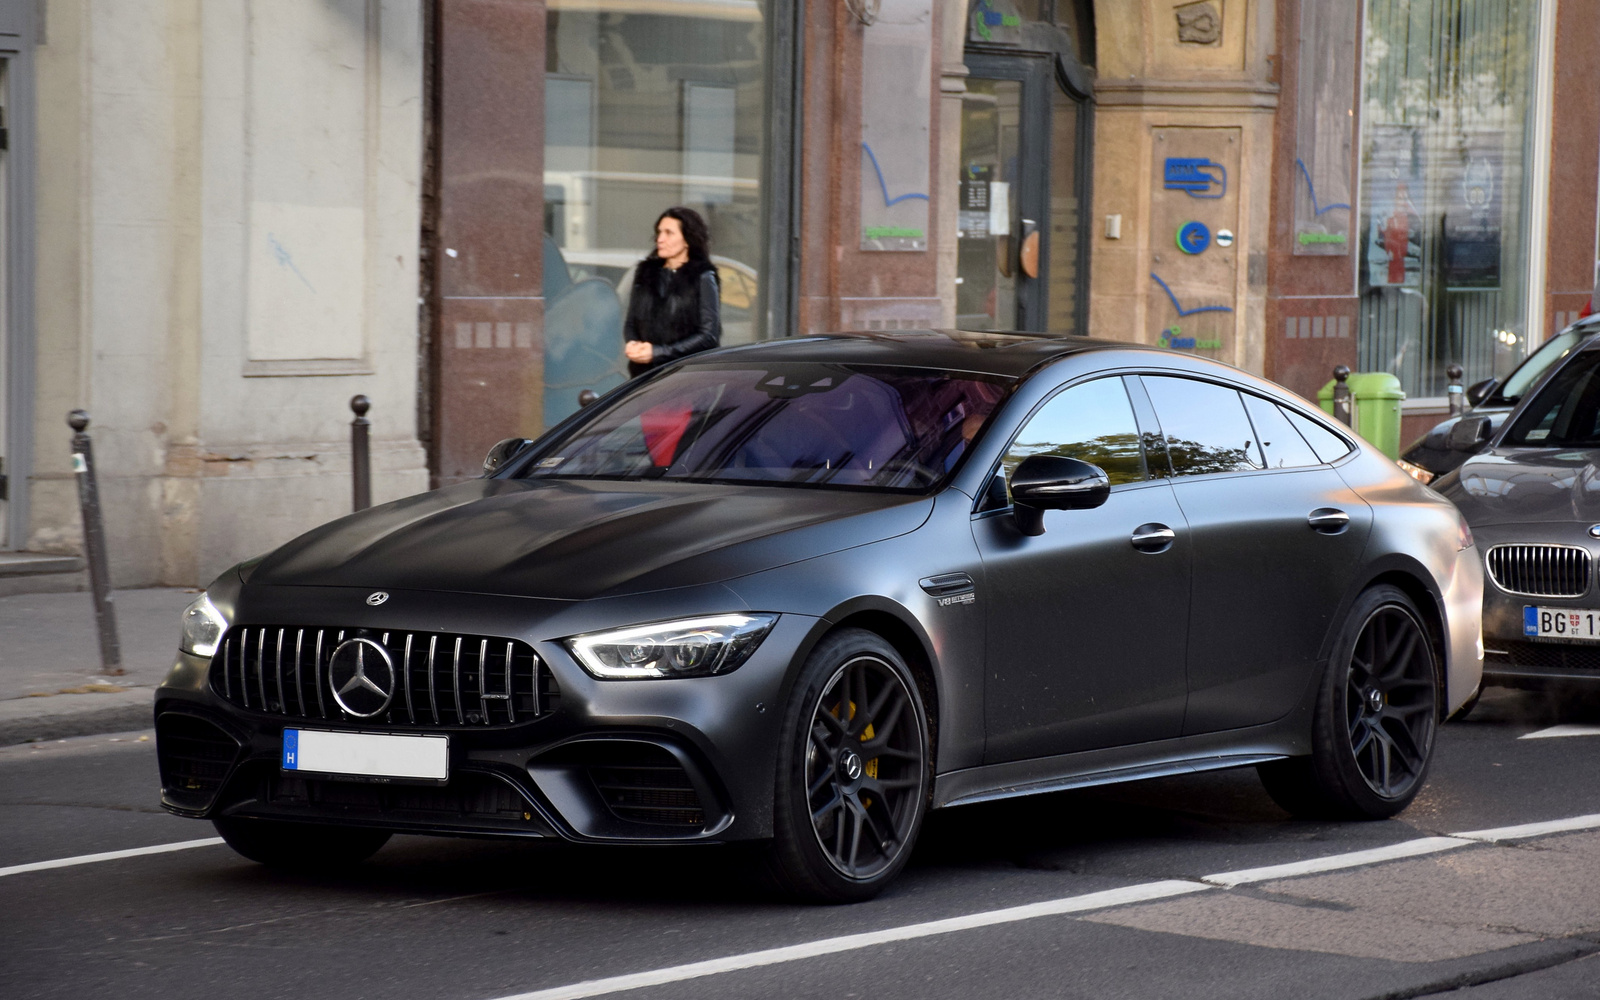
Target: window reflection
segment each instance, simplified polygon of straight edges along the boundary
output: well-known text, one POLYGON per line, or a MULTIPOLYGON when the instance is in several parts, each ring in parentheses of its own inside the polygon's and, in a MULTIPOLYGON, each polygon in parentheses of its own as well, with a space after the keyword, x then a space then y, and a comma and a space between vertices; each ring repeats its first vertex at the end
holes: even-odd
POLYGON ((1173 475, 1180 476, 1251 470, 1266 467, 1238 391, 1215 384, 1182 378, 1145 376, 1143 380, 1161 426, 1173 475))
POLYGON ((1097 466, 1106 472, 1112 486, 1146 479, 1145 464, 1136 421, 1121 378, 1096 379, 1064 391, 1045 404, 1019 433, 1002 461, 1007 480, 1022 460, 1035 455, 1044 454, 1075 458, 1097 466))

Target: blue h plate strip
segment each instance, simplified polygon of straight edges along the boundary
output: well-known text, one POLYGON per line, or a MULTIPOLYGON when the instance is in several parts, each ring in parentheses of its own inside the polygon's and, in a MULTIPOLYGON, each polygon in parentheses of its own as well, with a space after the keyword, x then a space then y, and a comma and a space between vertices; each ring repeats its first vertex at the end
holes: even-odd
POLYGON ((286 770, 298 769, 298 730, 292 729, 284 729, 283 736, 282 768, 286 770))
POLYGON ((1524 606, 1524 634, 1528 636, 1538 636, 1539 632, 1538 625, 1538 608, 1531 606, 1524 606))

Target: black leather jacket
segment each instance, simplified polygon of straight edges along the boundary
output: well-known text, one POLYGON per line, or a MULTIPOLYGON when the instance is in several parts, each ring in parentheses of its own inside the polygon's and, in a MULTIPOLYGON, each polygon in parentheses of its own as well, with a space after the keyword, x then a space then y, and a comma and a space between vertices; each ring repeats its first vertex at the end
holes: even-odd
POLYGON ((652 256, 640 262, 635 271, 624 329, 625 339, 649 341, 653 346, 651 362, 646 366, 629 362, 630 375, 637 375, 687 355, 719 346, 721 334, 719 286, 715 268, 709 261, 692 259, 676 270, 668 269, 660 258, 652 256))

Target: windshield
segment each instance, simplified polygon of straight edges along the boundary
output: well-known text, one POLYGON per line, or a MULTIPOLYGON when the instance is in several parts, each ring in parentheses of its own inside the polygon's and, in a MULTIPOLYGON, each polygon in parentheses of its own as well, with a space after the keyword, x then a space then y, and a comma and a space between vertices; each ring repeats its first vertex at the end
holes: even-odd
POLYGON ((689 365, 642 385, 542 449, 544 456, 522 475, 530 477, 711 481, 822 487, 923 491, 944 482, 1014 380, 1000 377, 905 368, 782 363, 689 365))
POLYGON ((1494 394, 1501 403, 1514 404, 1550 370, 1594 330, 1589 327, 1572 327, 1553 337, 1542 345, 1521 364, 1516 367, 1494 394))
POLYGON ((1600 350, 1589 350, 1575 358, 1551 378, 1528 402, 1507 434, 1503 443, 1516 446, 1563 447, 1600 445, 1600 350))

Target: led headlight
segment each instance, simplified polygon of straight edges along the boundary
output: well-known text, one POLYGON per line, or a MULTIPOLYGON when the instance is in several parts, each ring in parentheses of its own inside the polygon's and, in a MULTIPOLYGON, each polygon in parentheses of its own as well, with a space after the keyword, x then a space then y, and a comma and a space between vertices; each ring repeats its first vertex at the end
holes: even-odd
POLYGON ((747 660, 778 620, 776 614, 740 613, 700 617, 577 636, 564 640, 568 648, 588 672, 600 679, 699 677, 731 672, 747 660))
POLYGON ((221 638, 227 627, 227 622, 206 594, 202 593, 182 614, 180 647, 184 651, 195 655, 208 657, 214 655, 221 638))

